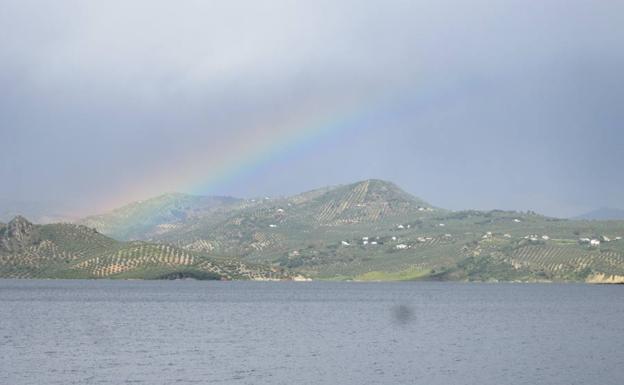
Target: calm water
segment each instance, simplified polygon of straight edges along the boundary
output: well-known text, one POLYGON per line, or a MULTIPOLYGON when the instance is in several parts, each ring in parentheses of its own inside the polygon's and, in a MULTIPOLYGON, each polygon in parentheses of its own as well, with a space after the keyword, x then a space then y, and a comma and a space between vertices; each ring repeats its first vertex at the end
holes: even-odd
POLYGON ((0 384, 219 384, 621 384, 624 377, 624 286, 415 283, 297 283, 168 281, 164 282, 116 281, 28 281, 0 280, 0 384))

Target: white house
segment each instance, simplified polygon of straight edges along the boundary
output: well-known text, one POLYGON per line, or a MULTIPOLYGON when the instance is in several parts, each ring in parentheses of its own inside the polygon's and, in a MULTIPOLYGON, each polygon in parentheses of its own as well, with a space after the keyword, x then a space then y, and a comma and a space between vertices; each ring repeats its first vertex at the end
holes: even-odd
POLYGON ((517 219, 512 220, 516 223, 520 223, 521 221, 521 220, 516 218, 517 219))
POLYGON ((406 249, 409 247, 405 244, 399 244, 394 247, 397 249, 406 249))
POLYGON ((548 235, 542 235, 541 239, 542 238, 544 240, 549 240, 550 239, 548 235))
POLYGON ((599 246, 601 242, 599 241, 601 240, 595 239, 591 239, 590 244, 592 246, 599 246))
POLYGON ((346 241, 341 241, 341 244, 344 246, 350 246, 350 243, 346 241))
POLYGON ((397 237, 396 236, 392 236, 391 240, 392 239, 394 241, 398 240, 397 239, 397 237))

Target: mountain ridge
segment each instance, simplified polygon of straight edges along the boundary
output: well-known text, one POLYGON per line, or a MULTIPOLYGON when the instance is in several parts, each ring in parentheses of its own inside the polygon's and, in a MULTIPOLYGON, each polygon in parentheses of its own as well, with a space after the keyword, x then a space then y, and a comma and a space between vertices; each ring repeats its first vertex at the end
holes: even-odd
POLYGON ((624 220, 624 209, 606 207, 603 207, 590 211, 574 217, 571 219, 586 220, 624 220))

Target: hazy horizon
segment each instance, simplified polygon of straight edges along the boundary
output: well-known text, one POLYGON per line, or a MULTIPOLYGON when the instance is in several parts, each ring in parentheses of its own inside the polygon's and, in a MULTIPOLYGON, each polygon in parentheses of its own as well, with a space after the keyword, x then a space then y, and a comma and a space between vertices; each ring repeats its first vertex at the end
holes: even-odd
POLYGON ((167 192, 246 197, 291 195, 316 188, 373 178, 388 180, 436 206, 452 209, 482 209, 531 210, 551 216, 570 217, 601 207, 623 208, 624 120, 624 50, 624 3, 551 0, 533 3, 510 1, 444 1, 358 1, 301 3, 277 0, 261 4, 236 1, 220 2, 107 1, 83 2, 4 1, 0 8, 0 136, 0 175, 3 185, 0 198, 5 210, 52 210, 54 214, 89 215, 167 192))

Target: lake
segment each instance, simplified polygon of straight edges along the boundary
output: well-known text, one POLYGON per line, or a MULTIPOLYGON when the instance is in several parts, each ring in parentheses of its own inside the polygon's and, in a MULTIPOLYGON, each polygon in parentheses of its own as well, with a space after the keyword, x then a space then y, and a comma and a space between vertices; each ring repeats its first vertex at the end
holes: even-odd
POLYGON ((110 281, 0 280, 0 384, 340 384, 621 384, 624 377, 624 287, 565 284, 375 283, 307 282, 110 281))

